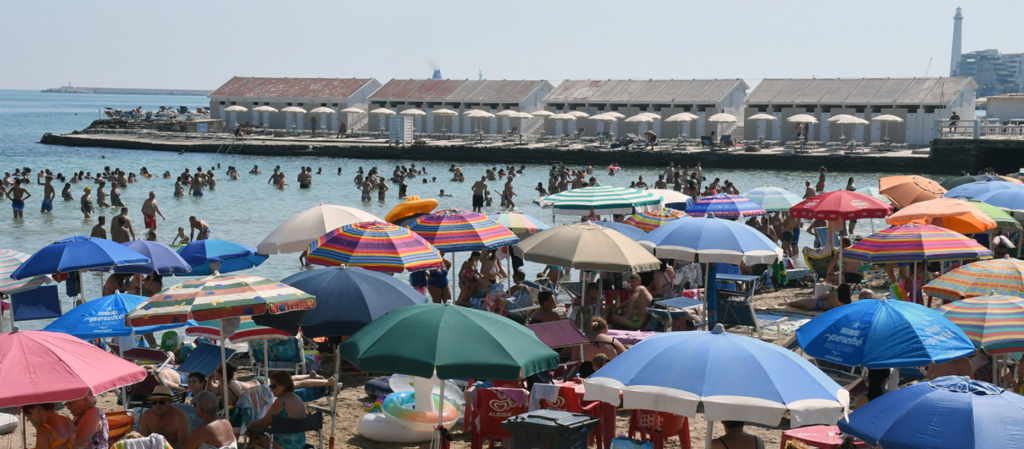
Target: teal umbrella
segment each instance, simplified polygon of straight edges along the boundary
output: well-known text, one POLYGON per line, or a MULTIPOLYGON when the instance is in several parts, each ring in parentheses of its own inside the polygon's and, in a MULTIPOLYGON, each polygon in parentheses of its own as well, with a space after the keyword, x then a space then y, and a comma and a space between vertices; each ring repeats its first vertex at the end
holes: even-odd
POLYGON ((743 196, 759 205, 768 212, 788 212, 791 207, 802 201, 802 198, 794 193, 782 188, 767 186, 754 189, 747 192, 743 196))

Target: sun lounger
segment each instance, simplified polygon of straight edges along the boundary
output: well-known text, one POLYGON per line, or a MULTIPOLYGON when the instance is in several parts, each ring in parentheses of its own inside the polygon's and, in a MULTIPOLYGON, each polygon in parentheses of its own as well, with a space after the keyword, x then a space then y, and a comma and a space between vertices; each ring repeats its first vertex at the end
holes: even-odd
MULTIPOLYGON (((761 339, 763 328, 776 327, 777 338, 781 338, 781 330, 780 325, 788 321, 788 317, 783 317, 771 315, 758 315, 753 308, 753 298, 757 291, 764 283, 767 278, 767 272, 751 280, 750 287, 745 293, 726 290, 719 291, 718 300, 717 319, 720 324, 727 325, 750 327, 761 339), (732 299, 742 297, 740 300, 732 299)), ((731 275, 730 277, 740 278, 742 275, 731 275)), ((723 280, 721 275, 718 280, 723 280)))
MULTIPOLYGON (((221 365, 221 351, 220 347, 212 344, 199 342, 192 354, 177 368, 177 371, 185 374, 196 372, 209 376, 221 365)), ((230 360, 237 351, 229 348, 225 348, 225 359, 230 360)))

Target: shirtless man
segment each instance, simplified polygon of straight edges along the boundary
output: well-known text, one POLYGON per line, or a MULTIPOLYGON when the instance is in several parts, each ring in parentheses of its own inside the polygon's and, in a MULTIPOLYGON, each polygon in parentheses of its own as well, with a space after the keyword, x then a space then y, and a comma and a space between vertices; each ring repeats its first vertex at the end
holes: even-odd
POLYGON ((201 240, 205 240, 210 238, 211 231, 209 225, 205 221, 197 219, 195 216, 190 216, 189 220, 190 222, 190 234, 189 241, 201 240), (198 229, 198 238, 195 234, 198 229))
POLYGON ((55 190, 51 182, 53 176, 48 176, 45 178, 44 191, 44 196, 41 207, 41 213, 47 213, 52 212, 53 208, 53 201, 55 197, 55 190))
POLYGON ((105 216, 98 216, 98 224, 92 228, 90 236, 91 237, 106 239, 107 237, 107 232, 104 227, 105 223, 105 216))
POLYGON ((573 181, 571 187, 572 189, 576 189, 581 188, 585 186, 585 177, 586 176, 581 173, 576 176, 576 177, 573 181))
POLYGON ((190 195, 197 197, 203 197, 203 186, 205 185, 204 178, 200 170, 193 179, 190 185, 190 195))
MULTIPOLYGON (((843 258, 842 263, 842 283, 852 283, 856 284, 863 281, 863 276, 857 272, 863 264, 862 262, 855 260, 843 258)), ((840 253, 837 253, 830 262, 827 272, 828 274, 826 278, 829 283, 836 284, 840 283, 839 274, 833 271, 840 259, 840 253)), ((852 244, 848 237, 843 237, 841 243, 844 250, 849 248, 852 244)))
POLYGON ((481 212, 484 205, 484 194, 488 187, 486 182, 487 178, 486 176, 482 176, 480 180, 473 184, 472 189, 473 194, 472 201, 472 210, 475 212, 481 212))
POLYGON ((553 310, 558 306, 551 291, 543 291, 538 294, 538 300, 540 308, 533 313, 530 317, 530 322, 551 322, 558 321, 562 318, 553 310))
POLYGON ((300 172, 296 179, 299 184, 299 189, 309 189, 310 187, 312 177, 310 173, 306 171, 305 167, 303 167, 300 172))
POLYGON ((155 387, 150 397, 154 407, 145 411, 140 418, 139 431, 145 438, 154 433, 163 435, 167 442, 175 449, 183 449, 185 443, 188 439, 190 431, 189 419, 186 413, 172 404, 173 400, 170 388, 160 385, 155 387))
POLYGON ((651 305, 653 298, 649 291, 641 284, 641 280, 639 275, 635 273, 629 276, 629 285, 633 292, 631 297, 610 311, 608 321, 623 329, 638 330, 641 328, 647 317, 646 309, 651 305), (615 314, 621 310, 622 314, 615 314))
POLYGON ((135 240, 134 230, 130 218, 127 217, 128 211, 128 207, 122 207, 121 213, 112 219, 110 235, 111 233, 111 240, 118 243, 123 243, 135 240))
POLYGON ((214 177, 214 173, 212 169, 206 172, 205 183, 207 187, 210 191, 214 191, 216 186, 216 181, 214 177))
POLYGON ((781 245, 785 252, 791 257, 795 257, 799 252, 798 246, 802 221, 798 218, 788 215, 782 223, 781 245))
POLYGON ((667 185, 664 175, 659 175, 658 179, 655 183, 655 189, 666 189, 667 185))
POLYGON ((253 169, 248 173, 253 174, 261 174, 263 173, 260 169, 259 171, 258 165, 254 165, 253 169))
POLYGON ((514 210, 516 206, 512 198, 518 195, 514 192, 512 183, 515 176, 509 176, 505 184, 503 193, 502 193, 504 205, 510 210, 514 210))
POLYGON ((157 228, 156 215, 158 215, 164 220, 166 220, 165 216, 161 212, 155 199, 156 195, 154 191, 149 192, 149 198, 145 201, 141 209, 144 216, 144 224, 146 229, 151 229, 155 230, 157 228))
POLYGON ((17 178, 14 180, 13 187, 6 194, 7 198, 12 200, 12 206, 14 218, 23 218, 23 214, 26 200, 32 196, 25 188, 21 186, 22 182, 22 178, 17 178))
POLYGON ((220 448, 238 447, 231 423, 217 414, 221 403, 216 395, 208 391, 201 391, 195 395, 192 402, 198 417, 204 422, 193 430, 181 449, 220 448))
MULTIPOLYGON (((358 188, 362 191, 361 200, 365 202, 370 200, 370 192, 373 188, 373 184, 369 178, 367 178, 358 185, 358 188)), ((360 174, 357 178, 361 178, 360 174)))
POLYGON ((815 190, 811 185, 811 181, 807 180, 809 181, 805 181, 805 194, 803 197, 805 200, 817 195, 816 194, 815 190))

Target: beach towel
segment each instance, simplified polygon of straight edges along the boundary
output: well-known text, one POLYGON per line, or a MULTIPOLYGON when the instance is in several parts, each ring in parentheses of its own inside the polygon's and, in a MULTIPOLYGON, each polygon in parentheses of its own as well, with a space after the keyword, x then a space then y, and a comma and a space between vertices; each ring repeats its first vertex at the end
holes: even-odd
POLYGON ((154 433, 146 437, 119 441, 112 446, 113 449, 171 449, 171 447, 162 435, 154 433))
POLYGON ((495 387, 490 389, 501 399, 508 399, 512 401, 514 407, 521 407, 527 400, 529 395, 527 391, 520 388, 511 388, 495 387))
POLYGON ((542 399, 550 402, 554 402, 558 400, 560 390, 561 386, 557 385, 540 383, 534 383, 530 395, 529 411, 532 411, 540 409, 540 402, 542 399))

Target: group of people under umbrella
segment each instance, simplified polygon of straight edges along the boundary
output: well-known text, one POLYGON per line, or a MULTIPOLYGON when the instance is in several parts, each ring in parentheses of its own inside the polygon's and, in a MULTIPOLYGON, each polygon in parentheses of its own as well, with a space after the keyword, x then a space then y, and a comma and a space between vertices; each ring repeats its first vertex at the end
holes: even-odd
MULTIPOLYGON (((636 272, 657 269, 664 258, 704 264, 709 275, 712 264, 770 263, 782 257, 782 250, 758 230, 729 219, 751 214, 751 199, 718 196, 699 201, 683 215, 662 210, 663 197, 629 189, 587 187, 544 198, 555 214, 589 216, 641 213, 632 224, 647 231, 630 238, 605 221, 542 228, 538 220, 507 216, 494 217, 453 209, 420 216, 405 229, 356 209, 321 205, 289 219, 256 248, 212 240, 177 251, 154 242, 135 242, 133 247, 93 238, 75 237, 52 244, 20 262, 0 288, 26 288, 46 282, 45 276, 84 270, 205 276, 144 297, 113 296, 94 301, 43 331, 14 331, 0 337, 0 357, 5 388, 0 394, 0 407, 71 401, 141 381, 146 372, 79 339, 147 333, 198 322, 216 321, 221 337, 227 334, 223 321, 250 316, 256 324, 307 337, 350 337, 336 348, 335 373, 343 357, 365 371, 395 372, 423 378, 517 380, 558 366, 559 356, 526 328, 495 313, 428 302, 422 293, 384 273, 447 268, 441 254, 514 246, 526 261, 596 272, 636 272), (257 266, 270 254, 301 251, 310 262, 334 267, 301 272, 280 281, 229 273, 257 266), (105 307, 118 309, 125 320, 104 333, 79 329, 88 313, 105 307), (58 362, 63 370, 42 369, 58 362), (54 331, 76 336, 58 338, 54 331), (36 348, 48 347, 44 358, 36 348)), ((981 447, 996 438, 1005 447, 1013 447, 1011 419, 1020 419, 1022 398, 989 384, 958 377, 945 377, 892 392, 846 416, 849 393, 802 357, 786 348, 726 332, 715 320, 710 281, 705 281, 702 323, 710 332, 665 333, 642 341, 585 379, 585 400, 602 401, 606 447, 614 433, 614 411, 617 406, 694 417, 700 409, 708 421, 743 421, 778 427, 786 414, 792 427, 839 424, 844 432, 883 447, 981 447), (973 431, 937 424, 919 417, 944 413, 975 424, 973 431)), ((1015 297, 988 297, 962 294, 943 314, 921 305, 897 300, 863 300, 825 312, 796 331, 800 346, 809 357, 875 370, 917 367, 956 360, 983 348, 991 355, 1020 351, 1024 336, 999 331, 1008 313, 1024 314, 1024 302, 1015 297)), ((948 228, 914 222, 886 229, 847 249, 843 257, 874 263, 968 260, 990 257, 992 252, 948 228)), ((887 217, 893 206, 871 195, 837 190, 790 206, 791 216, 830 221, 887 217)), ((963 283, 979 280, 961 270, 990 271, 978 264, 1000 264, 999 269, 1024 271, 1015 261, 988 261, 967 265, 946 275, 963 283)), ((962 224, 961 215, 942 216, 942 225, 962 224)), ((926 189, 918 179, 900 183, 926 189)), ((762 191, 761 202, 778 197, 762 191)), ((707 443, 711 447, 713 427, 709 424, 707 443)), ((438 431, 434 444, 444 444, 438 431)), ((911 211, 913 202, 898 205, 911 211)))

